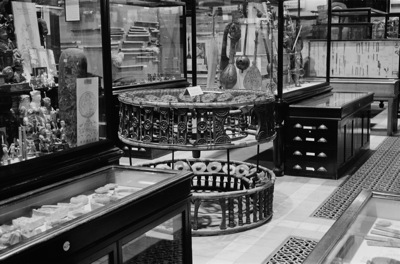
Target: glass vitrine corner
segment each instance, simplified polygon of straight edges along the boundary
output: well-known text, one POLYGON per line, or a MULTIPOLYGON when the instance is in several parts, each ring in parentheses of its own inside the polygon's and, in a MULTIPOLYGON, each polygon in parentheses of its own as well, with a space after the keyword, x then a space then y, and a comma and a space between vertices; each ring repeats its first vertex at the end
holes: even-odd
POLYGON ((362 190, 350 205, 319 242, 304 263, 344 263, 396 263, 400 260, 399 241, 398 243, 400 228, 400 213, 398 209, 400 201, 400 195, 397 193, 381 192, 368 190, 362 190))
POLYGON ((183 18, 185 7, 184 3, 176 1, 162 1, 158 2, 148 1, 110 1, 110 27, 111 49, 112 79, 112 88, 140 87, 152 85, 152 86, 170 82, 186 80, 186 74, 184 57, 185 37, 185 25, 186 21, 183 18))

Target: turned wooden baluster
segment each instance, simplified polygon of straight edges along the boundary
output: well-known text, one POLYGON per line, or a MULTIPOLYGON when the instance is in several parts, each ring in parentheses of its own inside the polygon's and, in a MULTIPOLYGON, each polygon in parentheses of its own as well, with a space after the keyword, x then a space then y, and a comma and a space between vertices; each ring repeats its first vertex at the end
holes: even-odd
POLYGON ((264 208, 263 207, 264 199, 263 192, 259 192, 259 206, 258 210, 259 214, 259 220, 262 220, 264 217, 263 212, 264 208))
POLYGON ((250 218, 250 195, 246 195, 246 224, 250 224, 251 223, 250 218))
POLYGON ((228 218, 229 222, 228 226, 232 228, 235 227, 234 216, 234 205, 233 198, 229 197, 228 200, 228 218))
POLYGON ((225 230, 227 228, 226 223, 226 217, 227 219, 226 212, 227 208, 226 203, 226 199, 224 198, 220 198, 219 201, 221 208, 221 213, 222 217, 220 227, 221 230, 225 230))
POLYGON ((257 193, 256 193, 252 195, 253 197, 253 222, 257 222, 258 221, 257 218, 257 206, 258 198, 257 193))
POLYGON ((242 196, 239 196, 238 199, 238 222, 239 226, 242 226, 243 224, 243 206, 242 201, 243 203, 242 196))

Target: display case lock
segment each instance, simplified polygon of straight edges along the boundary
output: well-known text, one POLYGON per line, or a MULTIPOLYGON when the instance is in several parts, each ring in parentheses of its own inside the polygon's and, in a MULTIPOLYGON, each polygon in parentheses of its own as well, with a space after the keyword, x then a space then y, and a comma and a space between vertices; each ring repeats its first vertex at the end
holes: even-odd
POLYGON ((64 251, 68 251, 70 248, 70 242, 69 241, 65 241, 63 245, 63 249, 64 251))

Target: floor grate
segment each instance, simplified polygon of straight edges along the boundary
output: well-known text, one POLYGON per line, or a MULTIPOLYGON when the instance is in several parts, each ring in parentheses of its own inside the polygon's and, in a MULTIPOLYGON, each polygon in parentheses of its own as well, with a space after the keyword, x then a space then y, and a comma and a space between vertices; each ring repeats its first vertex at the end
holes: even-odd
POLYGON ((304 262, 304 261, 314 248, 318 242, 313 240, 297 237, 289 237, 283 244, 282 246, 278 248, 275 252, 269 256, 264 264, 300 264, 304 262))
POLYGON ((363 188, 366 189, 379 191, 400 192, 400 138, 396 137, 389 137, 383 141, 372 156, 351 176, 340 186, 335 191, 314 213, 312 216, 316 217, 337 220, 341 215, 347 209, 363 188))

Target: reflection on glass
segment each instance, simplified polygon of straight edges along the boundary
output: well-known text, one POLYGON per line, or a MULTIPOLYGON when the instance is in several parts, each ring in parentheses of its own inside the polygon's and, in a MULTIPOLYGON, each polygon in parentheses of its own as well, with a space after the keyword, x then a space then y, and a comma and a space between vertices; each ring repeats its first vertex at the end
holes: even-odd
POLYGON ((150 83, 157 83, 175 80, 184 79, 182 45, 181 41, 182 25, 181 17, 183 13, 183 7, 177 3, 167 2, 125 1, 111 1, 110 11, 111 23, 110 28, 112 44, 112 63, 113 87, 138 85, 150 83))
POLYGON ((183 263, 182 226, 182 215, 178 215, 157 226, 124 244, 122 248, 123 263, 134 263, 138 264, 143 263, 170 263, 172 264, 183 263))
POLYGON ((342 107, 351 102, 360 98, 364 97, 368 94, 366 93, 350 93, 352 92, 346 93, 336 92, 334 93, 326 94, 315 97, 309 98, 311 99, 304 100, 297 105, 299 105, 313 107, 342 107))
POLYGON ((100 27, 101 22, 100 1, 78 1, 74 2, 46 0, 32 2, 31 1, 4 1, 4 11, 1 15, 0 36, 0 70, 2 70, 0 78, 1 101, 0 122, 0 160, 2 166, 57 152, 105 139, 105 112, 102 82, 102 41, 100 27), (70 3, 66 9, 65 2, 70 3))
POLYGON ((106 264, 110 263, 109 256, 107 255, 105 256, 104 256, 93 262, 90 264, 106 264))

